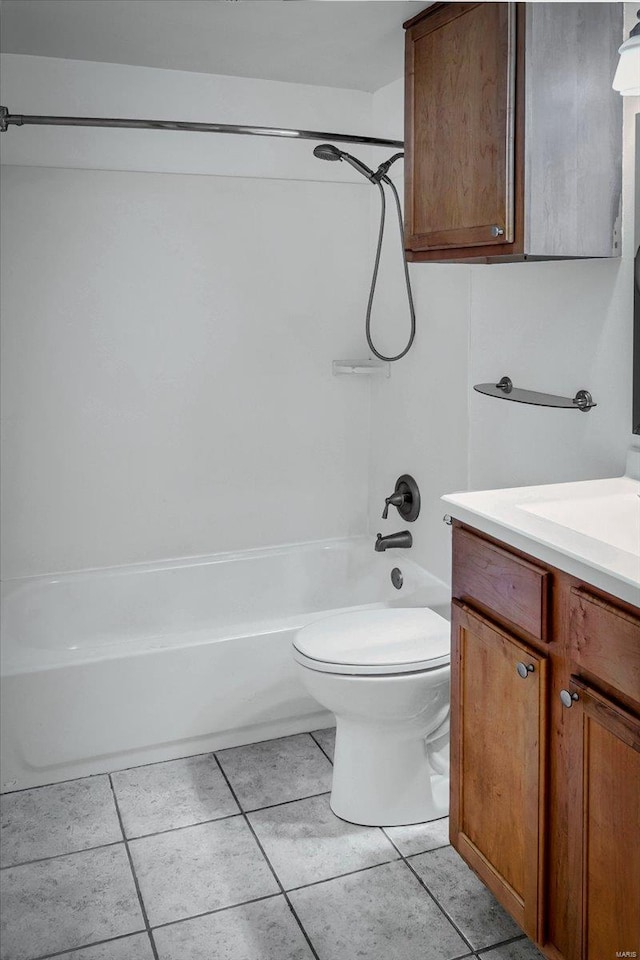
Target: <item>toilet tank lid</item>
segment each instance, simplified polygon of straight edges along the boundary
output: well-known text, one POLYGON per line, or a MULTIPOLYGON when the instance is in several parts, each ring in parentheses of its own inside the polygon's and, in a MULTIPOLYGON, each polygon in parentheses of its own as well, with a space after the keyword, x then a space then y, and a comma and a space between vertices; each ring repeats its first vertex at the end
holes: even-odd
POLYGON ((334 615, 317 621, 299 630, 294 640, 294 647, 306 657, 320 662, 358 666, 387 667, 415 665, 414 669, 425 669, 433 661, 447 662, 450 654, 450 625, 445 619, 428 608, 387 608, 334 615))

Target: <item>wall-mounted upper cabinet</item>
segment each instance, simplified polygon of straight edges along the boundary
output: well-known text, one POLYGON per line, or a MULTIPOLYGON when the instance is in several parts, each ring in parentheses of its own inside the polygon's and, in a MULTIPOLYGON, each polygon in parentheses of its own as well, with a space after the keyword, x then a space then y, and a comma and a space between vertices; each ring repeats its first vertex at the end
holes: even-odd
POLYGON ((623 31, 622 3, 482 3, 437 3, 406 23, 405 179, 405 244, 409 261, 561 259, 620 256, 619 222, 621 197, 622 99, 611 87, 623 31))

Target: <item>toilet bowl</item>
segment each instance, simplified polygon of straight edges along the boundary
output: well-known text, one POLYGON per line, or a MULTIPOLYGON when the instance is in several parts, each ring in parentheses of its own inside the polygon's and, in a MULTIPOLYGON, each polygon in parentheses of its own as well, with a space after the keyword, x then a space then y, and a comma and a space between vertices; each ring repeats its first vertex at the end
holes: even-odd
POLYGON ((336 716, 336 738, 331 806, 336 815, 352 823, 375 826, 389 826, 425 822, 448 814, 448 750, 450 662, 450 626, 446 620, 428 608, 390 608, 341 614, 314 622, 298 631, 293 643, 293 653, 302 681, 313 697, 336 716))

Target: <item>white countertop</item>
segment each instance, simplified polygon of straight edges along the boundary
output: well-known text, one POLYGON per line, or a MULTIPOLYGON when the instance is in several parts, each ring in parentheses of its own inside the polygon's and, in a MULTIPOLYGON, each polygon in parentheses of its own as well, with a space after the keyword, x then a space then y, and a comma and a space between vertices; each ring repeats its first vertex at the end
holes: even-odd
POLYGON ((609 479, 449 494, 442 497, 452 517, 583 580, 627 602, 640 606, 640 481, 626 476, 609 479))

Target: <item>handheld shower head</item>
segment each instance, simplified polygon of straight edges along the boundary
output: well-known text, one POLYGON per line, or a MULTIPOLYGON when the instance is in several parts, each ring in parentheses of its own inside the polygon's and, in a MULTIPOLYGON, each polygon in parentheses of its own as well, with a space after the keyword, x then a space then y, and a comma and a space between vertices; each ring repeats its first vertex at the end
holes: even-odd
POLYGON ((321 144, 313 149, 313 155, 320 159, 333 161, 338 160, 344 160, 350 164, 355 169, 369 180, 375 183, 374 173, 370 168, 356 158, 346 152, 340 150, 331 144, 321 144))
POLYGON ((314 148, 313 152, 314 156, 320 159, 331 161, 335 161, 343 159, 340 151, 333 144, 320 144, 314 148))
POLYGON ((381 360, 391 362, 399 360, 407 354, 414 341, 416 330, 415 312, 407 263, 403 252, 402 258, 410 317, 411 329, 408 341, 404 349, 394 356, 385 356, 376 349, 371 336, 371 315, 382 248, 386 208, 385 190, 383 184, 389 187, 394 197, 397 211, 401 245, 404 246, 404 231, 401 205, 397 189, 387 174, 393 163, 405 155, 400 151, 381 164, 375 172, 356 158, 327 142, 314 147, 313 153, 316 158, 330 161, 345 160, 379 189, 381 208, 377 247, 365 320, 365 332, 368 345, 372 353, 381 360))

